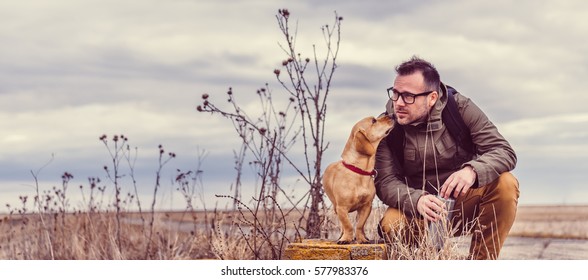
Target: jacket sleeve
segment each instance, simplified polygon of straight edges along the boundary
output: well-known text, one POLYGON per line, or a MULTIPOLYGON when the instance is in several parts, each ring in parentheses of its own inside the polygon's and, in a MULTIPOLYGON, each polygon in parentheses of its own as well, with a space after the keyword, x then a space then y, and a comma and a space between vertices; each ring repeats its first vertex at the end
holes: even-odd
POLYGON ((402 169, 400 164, 394 155, 388 143, 389 137, 385 137, 380 143, 377 150, 375 168, 377 171, 377 175, 375 179, 376 194, 381 201, 388 206, 402 210, 407 216, 411 217, 418 216, 416 208, 418 199, 427 192, 423 190, 408 187, 404 178, 402 169))
POLYGON ((514 150, 509 143, 499 132, 497 128, 474 102, 460 94, 458 98, 458 105, 465 123, 470 129, 472 140, 475 145, 478 156, 472 160, 464 163, 462 167, 469 165, 473 167, 477 174, 478 185, 483 186, 488 185, 499 177, 501 173, 513 170, 517 162, 517 158, 514 150))

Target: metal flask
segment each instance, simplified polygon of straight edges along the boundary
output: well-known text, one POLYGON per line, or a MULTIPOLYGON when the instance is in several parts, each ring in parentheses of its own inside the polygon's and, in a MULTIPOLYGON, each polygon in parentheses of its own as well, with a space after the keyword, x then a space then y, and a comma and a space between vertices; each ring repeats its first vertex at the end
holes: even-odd
POLYGON ((450 237, 451 227, 451 221, 453 209, 455 202, 455 200, 451 198, 447 199, 442 198, 441 196, 436 196, 445 203, 447 214, 442 214, 443 218, 435 222, 429 222, 428 233, 431 243, 437 250, 441 250, 443 248, 446 238, 450 237))

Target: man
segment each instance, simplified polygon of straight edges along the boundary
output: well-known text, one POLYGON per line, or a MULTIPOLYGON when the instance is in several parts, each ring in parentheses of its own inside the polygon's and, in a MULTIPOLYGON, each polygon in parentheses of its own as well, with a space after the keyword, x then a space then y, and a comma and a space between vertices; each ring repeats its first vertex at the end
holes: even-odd
POLYGON ((459 113, 469 130, 476 152, 464 150, 451 135, 441 117, 448 98, 448 87, 441 82, 439 74, 432 64, 415 56, 409 60, 396 67, 397 74, 392 88, 388 89, 390 99, 386 107, 388 114, 394 114, 404 136, 403 151, 395 151, 392 141, 395 131, 380 143, 376 156, 376 169, 378 173, 375 180, 377 195, 388 207, 380 223, 379 233, 384 237, 400 233, 406 238, 406 242, 415 242, 415 237, 422 237, 424 224, 442 219, 441 213, 452 209, 444 209, 444 202, 436 196, 455 199, 452 221, 457 230, 456 234, 472 233, 470 259, 497 259, 515 218, 519 194, 518 180, 509 172, 516 166, 516 156, 514 150, 484 113, 468 98, 458 93, 453 94, 459 113), (403 154, 402 158, 396 157, 403 154))

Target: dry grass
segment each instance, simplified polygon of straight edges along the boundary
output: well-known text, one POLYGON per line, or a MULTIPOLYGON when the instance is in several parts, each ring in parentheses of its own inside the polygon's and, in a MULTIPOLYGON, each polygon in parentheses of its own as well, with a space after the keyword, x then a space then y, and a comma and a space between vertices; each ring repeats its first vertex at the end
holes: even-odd
POLYGON ((71 260, 85 259, 94 260, 152 259, 160 260, 177 259, 280 259, 287 245, 301 237, 299 215, 283 213, 274 217, 247 211, 188 211, 143 213, 123 211, 109 210, 97 211, 89 213, 79 212, 50 211, 42 213, 14 213, 0 216, 0 259, 32 260, 58 259, 71 260), (152 224, 150 215, 154 215, 152 224))
MULTIPOLYGON (((122 222, 118 228, 115 210, 91 213, 46 213, 42 215, 37 213, 5 215, 0 218, 0 259, 107 259, 111 260, 128 259, 279 259, 282 252, 290 242, 294 242, 302 236, 299 226, 300 216, 297 212, 286 212, 271 225, 267 223, 259 225, 266 228, 273 227, 273 234, 261 236, 261 229, 255 230, 250 223, 254 218, 260 221, 268 220, 259 213, 255 218, 252 213, 225 211, 156 212, 154 217, 153 234, 149 240, 150 225, 144 222, 149 214, 122 211, 119 218, 122 222), (118 230, 122 231, 120 244, 116 237, 118 230)), ((521 206, 516 220, 510 236, 588 239, 588 206, 521 206)), ((391 259, 465 259, 464 250, 457 247, 468 236, 450 239, 441 251, 434 250, 424 239, 418 247, 407 247, 398 240, 392 242, 391 259)), ((320 238, 336 240, 339 234, 336 217, 332 215, 327 215, 320 238)), ((378 239, 376 228, 379 218, 383 213, 383 209, 375 208, 366 226, 368 238, 378 239)))
POLYGON ((138 220, 136 214, 128 215, 124 214, 120 216, 123 222, 119 227, 116 221, 115 213, 103 212, 105 213, 77 213, 46 215, 42 216, 38 214, 12 215, 5 216, 0 224, 0 259, 35 259, 39 260, 48 259, 61 259, 72 260, 83 259, 96 260, 149 259, 184 259, 213 258, 211 251, 200 244, 208 244, 204 231, 189 231, 165 224, 163 218, 158 218, 154 225, 155 229, 149 240, 149 229, 138 220), (121 231, 121 240, 116 239, 118 231, 121 231))

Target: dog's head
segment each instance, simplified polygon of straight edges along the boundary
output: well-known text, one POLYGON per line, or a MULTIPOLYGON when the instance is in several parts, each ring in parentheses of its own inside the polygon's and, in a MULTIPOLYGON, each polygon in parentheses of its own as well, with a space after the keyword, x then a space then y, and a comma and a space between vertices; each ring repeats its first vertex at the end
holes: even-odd
POLYGON ((371 156, 375 154, 379 142, 391 132, 395 124, 395 122, 391 116, 387 115, 383 115, 377 118, 373 117, 367 117, 356 123, 353 127, 345 150, 353 149, 361 154, 371 156))

